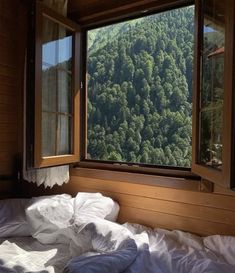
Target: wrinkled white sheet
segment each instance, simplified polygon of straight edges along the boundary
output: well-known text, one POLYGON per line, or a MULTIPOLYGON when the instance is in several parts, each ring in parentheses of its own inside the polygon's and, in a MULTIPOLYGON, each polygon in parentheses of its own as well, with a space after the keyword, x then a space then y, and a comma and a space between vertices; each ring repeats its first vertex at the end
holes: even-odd
POLYGON ((4 200, 0 200, 0 238, 7 237, 27 236, 31 236, 30 230, 30 226, 26 220, 25 209, 28 205, 29 203, 29 199, 6 199, 4 200))
MULTIPOLYGON (((80 217, 77 221, 73 231, 74 235, 72 246, 72 255, 79 254, 86 251, 88 253, 76 258, 69 262, 65 269, 64 273, 102 273, 106 272, 115 273, 235 273, 235 266, 229 262, 228 255, 232 256, 229 249, 224 249, 224 253, 219 253, 208 248, 204 243, 205 238, 200 237, 187 233, 179 231, 170 231, 159 229, 151 230, 138 225, 133 225, 127 224, 123 226, 112 223, 104 219, 93 219, 93 221, 80 217), (118 255, 120 250, 124 251, 130 244, 133 251, 126 252, 125 261, 125 268, 116 265, 122 265, 123 259, 118 255), (134 240, 137 251, 134 250, 134 246, 129 243, 134 240), (108 266, 110 271, 107 271, 108 266)), ((218 248, 221 240, 217 240, 218 248)))
MULTIPOLYGON (((0 244, 0 273, 13 273, 11 272, 27 273, 31 272, 40 273, 141 273, 235 273, 234 237, 216 235, 207 237, 201 237, 180 231, 169 231, 161 229, 152 230, 137 224, 130 224, 120 225, 98 217, 91 217, 82 213, 78 213, 69 226, 58 229, 56 238, 52 233, 50 240, 51 245, 47 244, 42 245, 38 241, 28 238, 6 240, 0 244), (58 236, 64 237, 63 244, 56 244, 58 236)), ((50 236, 50 232, 46 236, 50 236)))
POLYGON ((40 273, 62 273, 65 265, 71 258, 68 250, 68 246, 60 244, 52 245, 44 245, 40 244, 37 240, 30 237, 20 237, 22 238, 17 238, 1 239, 0 244, 0 273, 27 273, 31 272, 40 273))
POLYGON ((26 210, 26 216, 31 229, 32 237, 36 238, 40 242, 44 244, 53 243, 68 243, 68 238, 67 232, 69 228, 80 215, 89 216, 89 218, 104 218, 114 222, 117 218, 119 210, 119 205, 109 197, 106 197, 99 193, 89 193, 81 192, 74 198, 67 194, 39 197, 31 199, 31 203, 26 210))

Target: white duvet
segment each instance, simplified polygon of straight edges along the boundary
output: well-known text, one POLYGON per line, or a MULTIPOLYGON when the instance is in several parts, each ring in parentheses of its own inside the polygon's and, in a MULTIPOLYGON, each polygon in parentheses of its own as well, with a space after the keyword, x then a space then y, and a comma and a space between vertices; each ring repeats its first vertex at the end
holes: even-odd
POLYGON ((100 195, 79 194, 75 199, 76 206, 73 212, 69 196, 53 197, 49 199, 37 199, 26 213, 32 229, 32 237, 26 237, 6 239, 0 239, 0 273, 28 273, 32 272, 39 273, 235 273, 235 237, 219 236, 200 237, 180 231, 170 231, 159 229, 154 230, 135 224, 128 224, 122 225, 106 220, 116 218, 116 208, 114 215, 112 211, 114 203, 100 195))
POLYGON ((68 244, 53 244, 43 245, 36 240, 29 237, 3 240, 0 246, 0 273, 18 272, 57 273, 165 273, 231 273, 235 272, 235 259, 229 261, 234 253, 220 252, 221 238, 228 240, 234 237, 226 237, 214 236, 203 238, 179 231, 168 231, 159 229, 151 230, 138 225, 126 224, 122 226, 102 219, 85 219, 84 217, 69 227, 67 231, 68 244), (213 248, 209 250, 208 245, 213 248))
POLYGON ((73 243, 79 247, 77 249, 84 248, 85 254, 75 257, 69 262, 65 268, 64 273, 148 273, 235 273, 235 253, 231 253, 231 248, 226 249, 225 245, 223 253, 218 250, 221 248, 222 239, 230 240, 230 244, 235 242, 233 237, 214 236, 203 238, 187 233, 179 231, 170 231, 159 229, 153 230, 137 225, 126 224, 122 226, 107 221, 103 219, 96 219, 90 222, 80 218, 77 223, 77 236, 73 243), (231 254, 234 258, 231 263, 231 254))

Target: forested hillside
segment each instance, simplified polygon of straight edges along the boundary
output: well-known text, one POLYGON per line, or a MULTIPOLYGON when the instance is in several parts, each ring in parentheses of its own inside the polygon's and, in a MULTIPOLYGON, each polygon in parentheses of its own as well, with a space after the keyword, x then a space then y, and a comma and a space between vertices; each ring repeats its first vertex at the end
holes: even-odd
POLYGON ((100 160, 106 160, 167 165, 185 167, 191 166, 192 106, 192 79, 193 57, 194 27, 194 7, 187 7, 147 17, 113 25, 94 30, 88 31, 88 59, 87 63, 88 77, 88 158, 100 160))

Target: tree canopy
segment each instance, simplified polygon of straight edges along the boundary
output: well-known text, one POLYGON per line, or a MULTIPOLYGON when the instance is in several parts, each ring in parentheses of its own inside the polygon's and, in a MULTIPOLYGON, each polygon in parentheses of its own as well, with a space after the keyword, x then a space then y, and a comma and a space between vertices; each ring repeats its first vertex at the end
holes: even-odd
POLYGON ((119 161, 185 167, 190 167, 191 163, 192 111, 192 80, 193 58, 194 26, 194 7, 185 7, 174 10, 96 29, 88 32, 88 52, 87 61, 88 83, 88 143, 87 152, 90 159, 119 161))

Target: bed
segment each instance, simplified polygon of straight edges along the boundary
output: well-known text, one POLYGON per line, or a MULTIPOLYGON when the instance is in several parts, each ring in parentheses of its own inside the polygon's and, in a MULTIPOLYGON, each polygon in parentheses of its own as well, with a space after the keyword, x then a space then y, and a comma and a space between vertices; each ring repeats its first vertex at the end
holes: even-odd
POLYGON ((119 208, 118 204, 111 199, 98 193, 79 193, 74 199, 67 194, 27 199, 9 199, 0 201, 0 272, 7 273, 11 272, 64 273, 176 273, 235 273, 235 238, 228 236, 214 236, 202 237, 181 231, 171 231, 160 229, 152 229, 136 224, 127 223, 123 225, 115 223, 119 208))

